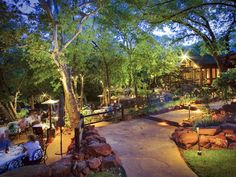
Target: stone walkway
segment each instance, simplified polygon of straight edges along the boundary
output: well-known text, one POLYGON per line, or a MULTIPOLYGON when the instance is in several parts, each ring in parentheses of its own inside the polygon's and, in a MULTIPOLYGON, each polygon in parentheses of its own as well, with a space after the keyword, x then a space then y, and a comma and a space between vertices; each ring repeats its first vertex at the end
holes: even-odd
MULTIPOLYGON (((189 111, 184 109, 180 110, 178 110, 169 112, 162 114, 154 115, 150 115, 151 118, 158 118, 164 120, 170 121, 178 123, 179 123, 183 122, 181 121, 185 119, 187 120, 189 117, 189 111)), ((192 119, 201 117, 203 113, 201 111, 197 110, 198 111, 190 111, 190 118, 192 119)))
MULTIPOLYGON (((56 155, 56 153, 60 153, 60 136, 58 133, 52 143, 50 143, 47 149, 48 160, 47 158, 46 163, 48 165, 53 163, 61 159, 61 156, 60 155, 56 155)), ((63 149, 62 152, 65 153, 67 152, 67 149, 71 142, 71 138, 75 137, 74 136, 73 132, 70 133, 72 134, 64 133, 62 136, 62 143, 63 141, 62 146, 63 144, 62 149, 63 149)))
MULTIPOLYGON (((175 127, 164 125, 154 121, 145 119, 137 119, 128 121, 97 128, 102 136, 106 137, 107 141, 112 147, 115 151, 116 150, 120 157, 128 177, 197 177, 196 174, 191 171, 182 158, 179 151, 174 142, 169 139, 170 134, 173 132, 175 127)), ((173 117, 176 113, 172 115, 173 117)))

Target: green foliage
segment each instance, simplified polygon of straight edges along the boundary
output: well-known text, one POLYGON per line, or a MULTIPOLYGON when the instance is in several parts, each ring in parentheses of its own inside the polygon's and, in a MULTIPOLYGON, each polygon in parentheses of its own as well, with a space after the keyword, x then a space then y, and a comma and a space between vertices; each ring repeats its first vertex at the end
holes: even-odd
POLYGON ((20 118, 18 119, 26 117, 28 115, 29 111, 26 109, 21 109, 20 112, 17 113, 17 118, 20 118))
POLYGON ((236 90, 236 68, 234 68, 227 71, 228 72, 221 73, 220 77, 219 77, 213 81, 213 86, 217 91, 218 95, 222 97, 223 99, 227 101, 231 99, 235 96, 236 90))
POLYGON ((235 166, 236 154, 236 150, 230 150, 226 149, 228 150, 203 150, 201 156, 197 155, 197 151, 193 150, 187 150, 183 151, 183 156, 186 161, 195 173, 200 177, 231 177, 235 176, 236 172, 235 166))
POLYGON ((212 119, 209 115, 203 118, 197 119, 196 118, 193 122, 193 126, 194 128, 199 127, 206 127, 213 126, 217 126, 223 123, 221 120, 218 120, 212 119))

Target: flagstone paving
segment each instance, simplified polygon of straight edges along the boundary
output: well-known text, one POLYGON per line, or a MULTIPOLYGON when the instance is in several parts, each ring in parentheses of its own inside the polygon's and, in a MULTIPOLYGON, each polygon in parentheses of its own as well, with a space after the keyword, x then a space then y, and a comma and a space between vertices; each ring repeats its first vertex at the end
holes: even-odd
MULTIPOLYGON (((183 160, 177 147, 173 141, 168 138, 174 130, 175 127, 159 123, 151 120, 143 119, 136 119, 134 120, 121 122, 116 124, 112 124, 108 126, 98 127, 99 132, 102 136, 106 137, 107 141, 112 147, 119 155, 128 177, 197 177, 186 164, 184 160, 183 160)), ((180 112, 180 116, 186 117, 187 111, 184 112, 186 113, 180 112)), ((173 114, 169 113, 169 116, 176 117, 177 112, 173 112, 173 114)))
MULTIPOLYGON (((150 115, 151 118, 158 118, 164 120, 170 121, 178 123, 180 123, 185 119, 186 121, 189 117, 189 111, 184 109, 180 110, 172 111, 166 113, 155 115, 150 115)), ((192 119, 199 118, 204 114, 201 111, 197 110, 198 111, 190 111, 190 118, 192 119)))

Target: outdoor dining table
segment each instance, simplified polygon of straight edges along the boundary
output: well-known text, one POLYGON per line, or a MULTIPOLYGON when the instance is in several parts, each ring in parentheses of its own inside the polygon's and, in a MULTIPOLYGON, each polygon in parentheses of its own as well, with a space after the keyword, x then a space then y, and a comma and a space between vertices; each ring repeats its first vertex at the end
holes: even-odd
POLYGON ((7 154, 5 151, 5 150, 0 151, 0 174, 6 171, 15 169, 20 167, 23 166, 23 162, 22 161, 23 159, 27 154, 23 152, 23 147, 21 146, 16 146, 18 145, 10 147, 9 146, 9 150, 7 154))
POLYGON ((5 137, 6 131, 9 129, 7 127, 0 127, 0 135, 3 134, 4 134, 5 137))
POLYGON ((49 128, 49 125, 48 125, 44 123, 39 123, 41 124, 36 124, 33 126, 31 127, 42 127, 43 130, 45 130, 49 128))

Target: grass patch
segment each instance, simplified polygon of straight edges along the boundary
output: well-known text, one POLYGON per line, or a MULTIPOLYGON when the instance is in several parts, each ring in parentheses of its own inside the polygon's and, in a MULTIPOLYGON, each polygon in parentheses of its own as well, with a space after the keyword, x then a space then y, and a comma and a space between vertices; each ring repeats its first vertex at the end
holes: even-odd
POLYGON ((196 174, 200 177, 235 177, 236 175, 236 150, 204 150, 202 151, 202 155, 200 156, 197 155, 197 151, 191 150, 187 150, 183 151, 183 156, 187 162, 196 174))
POLYGON ((126 177, 125 170, 124 172, 123 168, 119 167, 120 168, 112 168, 108 170, 101 172, 92 173, 87 176, 89 177, 126 177))
POLYGON ((99 172, 97 173, 96 173, 88 175, 88 177, 119 177, 119 176, 110 172, 99 172))

